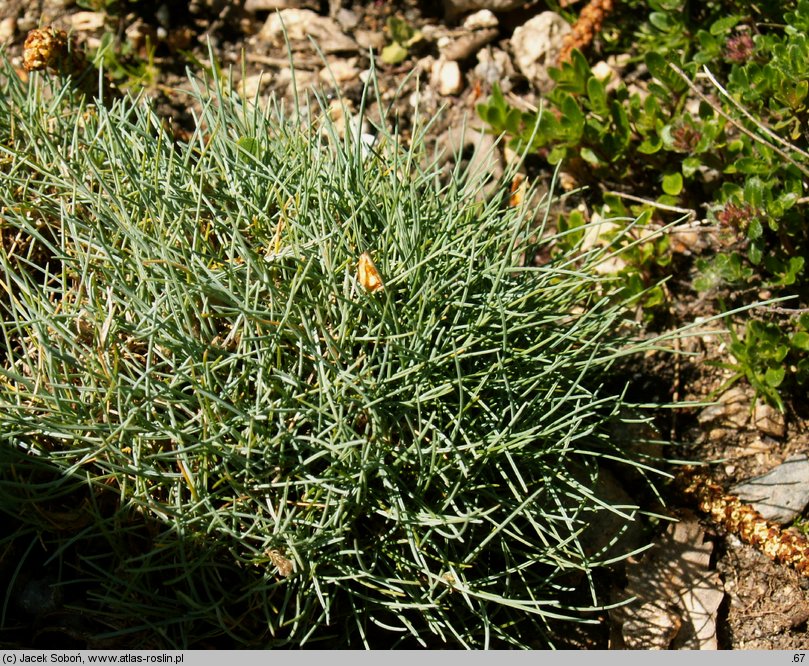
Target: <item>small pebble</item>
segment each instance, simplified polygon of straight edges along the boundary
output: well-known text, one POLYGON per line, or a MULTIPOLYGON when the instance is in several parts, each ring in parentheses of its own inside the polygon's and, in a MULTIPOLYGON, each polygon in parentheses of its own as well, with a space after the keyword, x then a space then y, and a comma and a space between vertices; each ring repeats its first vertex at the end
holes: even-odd
POLYGON ((772 437, 781 438, 785 435, 786 427, 784 414, 775 408, 760 400, 755 404, 753 419, 756 428, 761 432, 772 437))
POLYGON ((463 77, 457 61, 437 59, 432 67, 431 78, 432 84, 442 96, 458 95, 463 89, 463 77))
POLYGON ((17 26, 17 21, 13 16, 0 21, 0 44, 8 43, 12 41, 16 32, 17 26))
POLYGON ((498 25, 498 20, 494 13, 487 9, 482 9, 469 15, 463 22, 463 28, 470 30, 476 30, 488 28, 496 28, 498 25))
POLYGON ((764 518, 780 524, 786 524, 802 513, 809 501, 809 457, 805 454, 798 454, 789 458, 766 474, 749 480, 734 487, 731 492, 752 505, 764 518))

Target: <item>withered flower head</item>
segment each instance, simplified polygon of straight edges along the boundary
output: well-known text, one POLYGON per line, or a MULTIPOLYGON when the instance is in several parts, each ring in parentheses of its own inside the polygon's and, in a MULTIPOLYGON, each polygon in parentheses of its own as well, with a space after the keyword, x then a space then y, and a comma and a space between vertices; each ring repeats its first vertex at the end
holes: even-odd
POLYGON ((754 43, 752 38, 749 34, 745 32, 729 38, 726 44, 725 56, 727 60, 738 64, 742 64, 749 60, 753 54, 754 48, 754 43))
POLYGON ((55 67, 60 59, 64 58, 67 54, 68 43, 67 34, 63 31, 52 28, 45 28, 30 31, 25 41, 23 58, 24 66, 27 71, 35 71, 42 70, 48 67, 55 67))
POLYGON ((721 225, 733 228, 737 230, 745 228, 755 215, 754 209, 748 204, 740 205, 730 202, 728 202, 723 209, 717 215, 717 219, 721 225))
POLYGON ((287 558, 277 549, 271 549, 266 552, 273 565, 277 567, 279 575, 286 578, 291 576, 295 570, 293 562, 287 558))
POLYGON ((24 43, 23 66, 28 71, 35 71, 50 68, 59 70, 64 74, 69 75, 78 73, 84 66, 83 54, 71 43, 66 32, 52 27, 31 30, 24 43))
POLYGON ((690 123, 683 123, 672 129, 672 134, 674 146, 678 151, 689 153, 694 152, 702 137, 701 132, 690 123))

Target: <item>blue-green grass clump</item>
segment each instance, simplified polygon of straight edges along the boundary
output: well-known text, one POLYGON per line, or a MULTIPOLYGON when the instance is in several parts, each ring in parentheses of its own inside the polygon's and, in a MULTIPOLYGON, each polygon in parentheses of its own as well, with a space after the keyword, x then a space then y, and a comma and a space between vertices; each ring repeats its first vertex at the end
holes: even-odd
POLYGON ((15 526, 1 541, 19 555, 19 563, 4 570, 10 582, 2 623, 13 625, 14 592, 30 569, 53 575, 62 608, 77 613, 87 644, 190 647, 347 646, 545 647, 553 640, 546 627, 555 618, 589 619, 602 603, 592 574, 629 551, 620 534, 638 523, 637 504, 600 497, 603 462, 647 476, 641 453, 626 453, 611 432, 625 406, 620 382, 606 382, 618 359, 645 347, 620 337, 624 305, 614 298, 618 288, 592 270, 605 250, 535 262, 553 240, 527 205, 508 207, 502 195, 483 197, 486 180, 457 168, 447 176, 425 147, 426 128, 417 128, 407 144, 382 126, 374 146, 338 133, 325 118, 245 103, 218 80, 194 87, 201 109, 197 128, 186 142, 176 142, 147 105, 126 100, 98 109, 35 77, 25 85, 7 68, 0 94, 0 463, 0 506, 15 526), (361 254, 371 257, 385 287, 366 290, 356 272, 361 254))

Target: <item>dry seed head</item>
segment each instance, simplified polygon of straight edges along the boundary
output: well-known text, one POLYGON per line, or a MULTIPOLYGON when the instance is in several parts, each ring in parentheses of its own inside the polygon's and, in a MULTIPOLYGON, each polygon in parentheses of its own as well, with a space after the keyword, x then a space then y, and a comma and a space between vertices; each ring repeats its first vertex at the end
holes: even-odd
POLYGON ((23 65, 27 71, 36 71, 50 68, 58 70, 65 75, 71 75, 78 74, 86 64, 83 54, 73 44, 65 31, 49 27, 48 28, 36 29, 29 32, 24 44, 23 65))
POLYGON ((382 279, 369 254, 364 252, 361 255, 358 262, 358 280, 367 291, 374 293, 385 288, 382 279))
POLYGON ((270 549, 267 554, 273 565, 277 567, 279 575, 285 578, 291 576, 294 572, 294 565, 292 561, 287 558, 277 549, 270 549))
POLYGON ((510 188, 509 207, 518 207, 523 201, 526 189, 526 182, 524 176, 520 174, 516 174, 513 179, 510 188))
POLYGON ((571 31, 565 38, 557 60, 559 65, 570 60, 573 49, 583 49, 590 45, 601 28, 604 20, 612 11, 614 7, 614 0, 592 0, 582 9, 578 18, 572 27, 571 31))
POLYGON ((49 28, 31 30, 25 40, 24 47, 23 63, 26 71, 35 71, 44 69, 48 67, 55 67, 60 59, 66 57, 68 44, 67 34, 63 31, 49 28))
POLYGON ((742 502, 738 497, 728 494, 706 473, 693 468, 684 468, 676 479, 676 484, 681 494, 729 532, 735 534, 744 542, 757 548, 773 561, 791 566, 803 575, 809 576, 809 540, 803 535, 787 530, 763 517, 751 506, 742 502))

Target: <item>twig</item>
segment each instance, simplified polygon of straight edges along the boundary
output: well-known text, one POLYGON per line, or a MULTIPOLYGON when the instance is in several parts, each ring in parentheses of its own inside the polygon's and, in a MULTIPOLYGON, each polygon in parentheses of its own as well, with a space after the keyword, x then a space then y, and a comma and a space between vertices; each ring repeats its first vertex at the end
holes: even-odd
POLYGON ((796 152, 809 161, 809 154, 798 147, 790 143, 774 132, 764 124, 761 120, 757 119, 744 108, 736 99, 732 97, 722 85, 717 80, 707 67, 703 66, 704 72, 713 85, 725 96, 732 105, 768 136, 787 148, 796 152))
POLYGON ((639 203, 645 204, 659 209, 678 213, 687 214, 692 221, 696 219, 697 213, 692 209, 688 209, 664 204, 632 195, 615 191, 609 191, 604 193, 622 198, 639 203))
POLYGON ((697 96, 708 104, 720 115, 742 132, 755 141, 771 149, 787 161, 798 169, 809 179, 809 169, 794 160, 789 154, 772 143, 743 126, 740 122, 721 109, 716 103, 699 90, 696 86, 682 70, 672 62, 668 64, 686 83, 689 87, 697 96))
POLYGON ((777 306, 772 306, 758 305, 753 307, 757 309, 762 309, 772 313, 789 315, 790 316, 798 316, 802 314, 809 313, 809 308, 785 308, 777 306))

